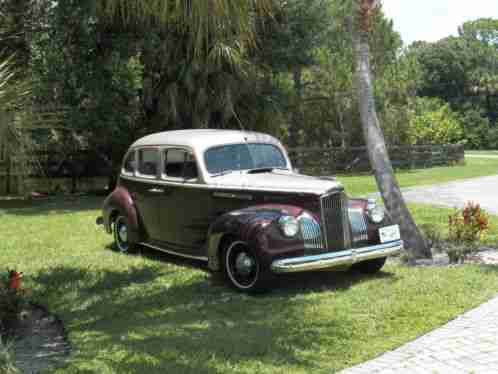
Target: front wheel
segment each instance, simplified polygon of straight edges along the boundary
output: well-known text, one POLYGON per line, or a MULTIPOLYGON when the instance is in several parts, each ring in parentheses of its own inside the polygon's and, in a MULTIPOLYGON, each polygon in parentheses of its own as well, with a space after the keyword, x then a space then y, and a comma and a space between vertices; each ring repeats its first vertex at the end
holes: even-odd
POLYGON ((269 270, 267 270, 253 250, 244 241, 232 241, 226 248, 223 253, 223 265, 225 277, 233 287, 239 291, 250 293, 258 293, 268 290, 268 282, 269 270))
POLYGON ((364 261, 353 265, 353 269, 363 273, 369 274, 373 274, 379 272, 384 265, 386 261, 387 257, 382 257, 384 258, 379 258, 371 260, 364 261))
POLYGON ((128 220, 124 215, 119 215, 114 222, 113 229, 114 239, 115 245, 118 250, 123 253, 129 253, 133 251, 136 246, 134 243, 130 243, 128 238, 129 234, 129 225, 128 220))

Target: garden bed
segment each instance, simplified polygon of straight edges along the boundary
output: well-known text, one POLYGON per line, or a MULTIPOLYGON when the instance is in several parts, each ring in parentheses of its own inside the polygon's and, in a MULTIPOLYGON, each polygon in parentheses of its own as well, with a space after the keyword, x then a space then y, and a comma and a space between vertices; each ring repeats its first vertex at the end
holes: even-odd
POLYGON ((16 369, 23 373, 37 373, 60 366, 64 363, 71 351, 62 322, 57 318, 49 313, 46 309, 38 305, 29 304, 21 311, 19 320, 14 325, 10 326, 4 331, 2 340, 6 346, 10 355, 9 359, 12 366, 10 370, 14 374, 16 369))

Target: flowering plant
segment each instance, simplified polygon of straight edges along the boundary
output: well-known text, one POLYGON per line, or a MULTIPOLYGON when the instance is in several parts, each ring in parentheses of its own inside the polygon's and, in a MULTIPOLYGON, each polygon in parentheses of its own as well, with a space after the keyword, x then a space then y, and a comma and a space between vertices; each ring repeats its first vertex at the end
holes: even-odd
POLYGON ((481 208, 479 204, 470 201, 465 205, 463 209, 457 211, 453 214, 449 216, 449 240, 456 242, 463 242, 470 245, 474 244, 480 240, 483 233, 488 229, 489 221, 487 213, 481 208))
POLYGON ((446 249, 448 255, 451 263, 463 262, 467 256, 478 250, 478 244, 489 225, 489 219, 487 213, 481 208, 479 204, 472 202, 467 202, 463 209, 458 210, 449 216, 449 242, 446 249))
POLYGON ((22 273, 12 270, 8 270, 6 275, 2 281, 0 276, 0 331, 9 327, 17 321, 23 308, 26 304, 26 292, 22 288, 21 282, 22 278, 22 273))

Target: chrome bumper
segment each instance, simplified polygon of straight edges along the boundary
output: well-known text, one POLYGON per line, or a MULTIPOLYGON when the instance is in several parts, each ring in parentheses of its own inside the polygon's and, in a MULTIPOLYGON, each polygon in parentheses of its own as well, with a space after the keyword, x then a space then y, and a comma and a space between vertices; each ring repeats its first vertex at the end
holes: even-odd
POLYGON ((400 253, 403 249, 403 241, 399 240, 393 242, 367 247, 350 249, 337 252, 331 252, 318 255, 300 257, 275 260, 271 266, 272 271, 276 273, 284 273, 308 271, 351 265, 363 261, 395 255, 400 253))

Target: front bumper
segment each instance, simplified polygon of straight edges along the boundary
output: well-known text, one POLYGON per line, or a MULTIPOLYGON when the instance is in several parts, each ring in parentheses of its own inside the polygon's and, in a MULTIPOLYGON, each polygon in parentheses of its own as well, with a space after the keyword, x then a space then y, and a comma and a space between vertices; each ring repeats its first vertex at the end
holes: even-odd
POLYGON ((371 246, 360 248, 356 248, 335 252, 330 252, 318 255, 306 256, 275 260, 271 265, 272 271, 276 273, 286 273, 308 271, 352 265, 359 262, 379 258, 391 256, 399 254, 403 249, 403 240, 398 240, 392 242, 371 246))

